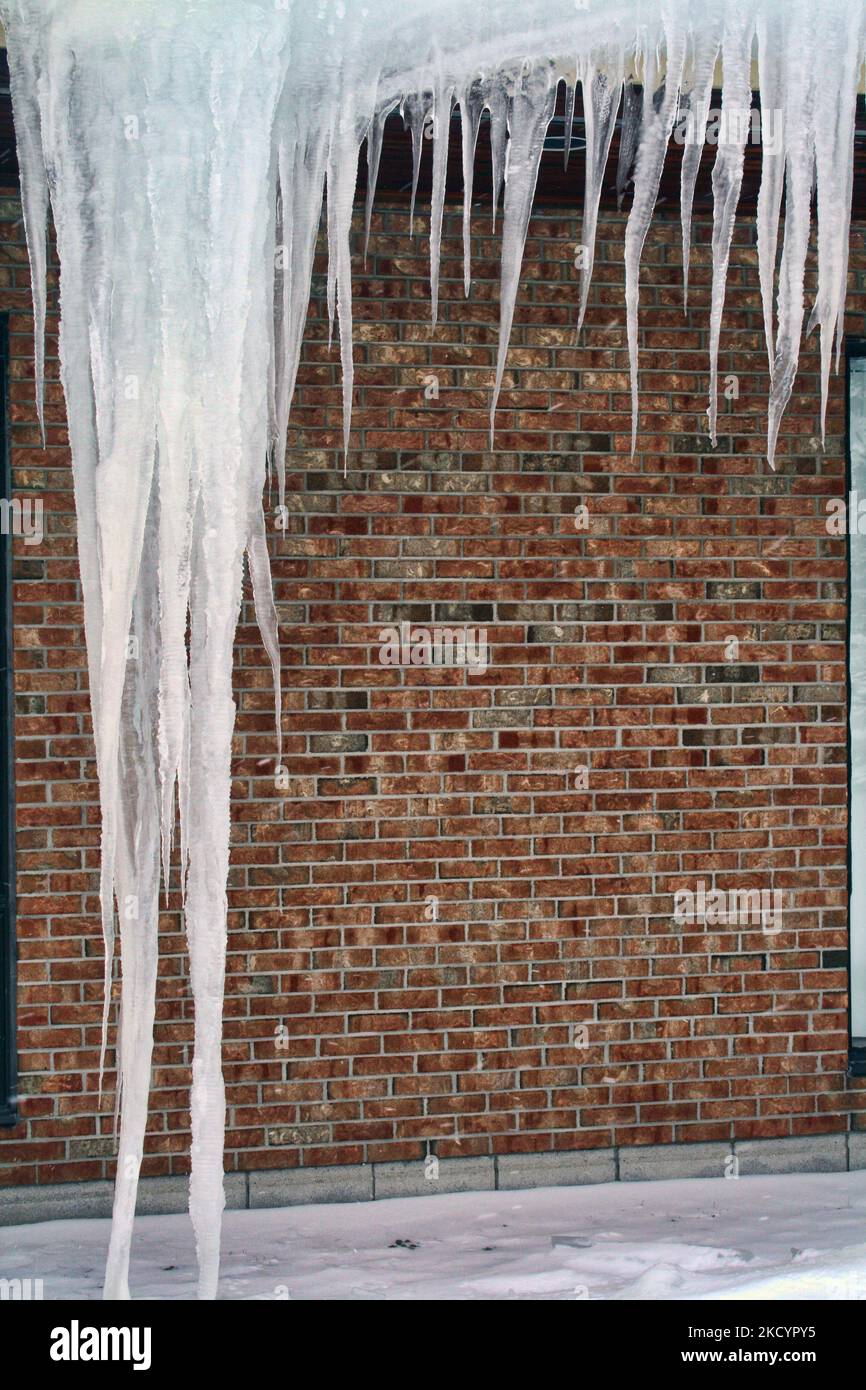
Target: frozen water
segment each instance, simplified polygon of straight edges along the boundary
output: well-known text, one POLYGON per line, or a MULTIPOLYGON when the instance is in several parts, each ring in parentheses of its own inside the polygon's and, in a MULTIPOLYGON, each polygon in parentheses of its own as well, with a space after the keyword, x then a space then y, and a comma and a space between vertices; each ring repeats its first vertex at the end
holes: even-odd
POLYGON ((246 554, 279 704, 278 642, 261 497, 270 465, 276 469, 282 505, 287 432, 323 199, 327 207, 328 309, 338 324, 347 451, 352 405, 352 300, 350 230, 360 147, 367 139, 369 227, 385 118, 399 108, 414 141, 413 204, 424 141, 432 138, 431 307, 435 323, 449 128, 458 109, 463 133, 465 287, 470 288, 472 164, 482 114, 489 113, 495 208, 504 183, 500 327, 490 426, 504 377, 524 246, 543 145, 561 80, 570 96, 581 85, 587 137, 578 327, 587 308, 600 186, 616 121, 622 122, 617 191, 635 179, 624 249, 634 448, 639 444, 638 311, 640 262, 672 129, 687 116, 695 133, 681 166, 684 282, 688 272, 693 192, 719 51, 722 65, 722 124, 715 158, 709 421, 714 431, 717 360, 728 256, 740 190, 754 60, 762 84, 763 176, 758 213, 759 274, 771 375, 767 457, 773 464, 782 415, 793 389, 804 313, 804 271, 816 185, 819 271, 811 324, 821 331, 822 421, 834 341, 838 360, 847 270, 855 101, 864 59, 864 0, 417 0, 137 0, 0 0, 7 35, 35 313, 37 402, 42 415, 48 199, 61 262, 61 369, 69 420, 102 821, 101 898, 106 967, 106 1024, 117 922, 122 970, 119 1173, 105 1295, 124 1298, 150 1070, 160 874, 167 881, 177 801, 180 812, 180 856, 195 1012, 190 1206, 198 1244, 201 1296, 213 1297, 218 1279, 224 1116, 221 1048, 233 698, 230 666, 246 554), (775 267, 783 194, 785 221, 774 317, 775 267))

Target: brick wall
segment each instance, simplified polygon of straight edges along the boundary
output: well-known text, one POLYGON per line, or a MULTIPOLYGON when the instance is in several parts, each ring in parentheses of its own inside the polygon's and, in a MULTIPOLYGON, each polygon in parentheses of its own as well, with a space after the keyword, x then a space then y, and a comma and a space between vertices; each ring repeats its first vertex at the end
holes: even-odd
MULTIPOLYGON (((421 1158, 429 1147, 441 1157, 838 1132, 863 1126, 864 1084, 846 1081, 846 781, 844 713, 845 543, 825 535, 824 500, 844 491, 844 382, 833 381, 826 453, 817 445, 817 354, 810 343, 784 425, 777 475, 762 461, 767 389, 753 222, 744 218, 732 255, 720 372, 733 376, 713 450, 705 430, 710 224, 697 223, 689 314, 683 317, 679 220, 662 206, 643 255, 641 439, 631 459, 620 216, 603 216, 587 329, 575 345, 577 215, 538 211, 531 227, 494 451, 487 450, 487 414, 498 305, 498 242, 477 217, 472 298, 463 300, 459 212, 446 211, 439 327, 429 327, 426 238, 409 239, 404 207, 377 213, 366 267, 356 260, 356 399, 349 476, 342 474, 339 367, 328 343, 322 259, 318 265, 290 443, 288 528, 270 534, 281 629, 288 787, 274 789, 270 676, 249 605, 239 633, 235 687, 238 697, 225 1046, 228 1168, 247 1169, 421 1158), (399 622, 484 628, 490 651, 486 672, 382 665, 379 633, 399 622), (785 892, 783 931, 768 936, 759 925, 677 925, 672 894, 699 883, 785 892)), ((0 1134, 0 1181, 49 1182, 111 1175, 113 1093, 97 1103, 102 948, 97 917, 98 820, 67 442, 56 368, 56 318, 50 320, 49 450, 41 451, 34 421, 32 331, 18 205, 1 200, 0 308, 11 308, 13 462, 16 485, 44 498, 47 534, 41 548, 16 542, 20 1125, 0 1134)), ((147 1174, 186 1170, 192 1012, 176 883, 164 914, 147 1174)), ((853 239, 849 332, 866 331, 866 252, 853 239)))

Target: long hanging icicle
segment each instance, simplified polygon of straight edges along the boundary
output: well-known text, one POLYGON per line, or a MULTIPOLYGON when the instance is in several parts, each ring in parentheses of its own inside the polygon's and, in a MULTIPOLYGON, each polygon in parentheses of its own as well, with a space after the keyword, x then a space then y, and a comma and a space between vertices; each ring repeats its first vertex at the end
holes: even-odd
POLYGON ((385 124, 388 116, 398 103, 393 99, 376 111, 370 124, 367 135, 367 156, 368 178, 365 202, 364 231, 364 260, 366 264, 371 228, 371 221, 383 141, 385 124))
MULTIPOLYGON (((190 1198, 203 1297, 215 1297, 218 1279, 225 1113, 221 1042, 227 927, 233 649, 246 555, 263 642, 274 671, 277 761, 280 757, 279 645, 261 493, 273 467, 283 508, 288 428, 323 200, 326 204, 328 324, 339 318, 344 449, 348 450, 352 400, 351 237, 359 149, 367 138, 369 175, 363 227, 366 251, 385 119, 398 108, 412 133, 410 229, 425 139, 434 136, 430 247, 432 320, 435 324, 450 115, 458 104, 462 123, 464 286, 469 293, 473 162, 483 111, 489 112, 493 221, 505 183, 499 331, 490 428, 502 385, 536 180, 561 73, 581 74, 587 142, 583 237, 590 251, 579 286, 578 323, 586 311, 601 184, 621 100, 617 195, 635 178, 624 251, 634 448, 637 442, 639 268, 671 132, 678 117, 694 122, 680 177, 684 278, 688 282, 692 207, 719 43, 722 47, 724 132, 715 161, 710 361, 712 430, 725 277, 743 166, 743 130, 731 139, 739 108, 751 104, 750 64, 757 48, 764 140, 757 222, 759 274, 771 378, 767 456, 773 461, 782 415, 793 388, 802 327, 813 171, 817 165, 818 289, 809 325, 820 328, 822 430, 834 340, 838 367, 846 282, 856 96, 866 43, 862 0, 614 0, 586 8, 564 0, 425 0, 401 8, 383 0, 138 0, 103 7, 87 0, 0 0, 6 28, 34 306, 36 402, 42 435, 49 195, 61 265, 60 357, 72 455, 91 702, 102 814, 101 917, 106 949, 102 1076, 118 925, 122 992, 118 1035, 119 1153, 105 1295, 126 1299, 133 1219, 144 1143, 153 1040, 160 880, 167 891, 178 803, 180 875, 195 1013, 190 1198), (786 220, 773 331, 773 288, 783 185, 786 220)), ((574 81, 567 84, 564 160, 569 156, 574 81)))
POLYGON ((567 170, 572 145, 577 81, 576 77, 572 80, 566 82, 565 112, 563 126, 563 168, 567 170))
POLYGON ((310 129, 281 108, 277 121, 277 160, 282 214, 282 240, 275 251, 279 266, 277 307, 278 323, 275 338, 275 419, 271 449, 279 478, 279 506, 285 504, 285 461, 289 414, 300 360, 302 336, 308 307, 316 240, 319 228, 327 159, 329 122, 325 120, 310 129))
POLYGON ((692 213, 695 187, 705 143, 715 67, 720 47, 720 25, 716 17, 711 15, 706 29, 691 36, 691 58, 689 99, 687 113, 681 127, 684 146, 681 169, 681 217, 683 260, 683 295, 684 313, 687 312, 690 262, 692 213))
POLYGON ((459 99, 461 119, 461 148, 463 184, 463 237, 464 293, 469 297, 471 284, 471 210, 475 153, 482 115, 486 102, 487 84, 479 79, 468 84, 459 99))
POLYGON ((49 196, 45 153, 42 140, 40 105, 44 98, 46 78, 42 70, 44 48, 41 43, 14 45, 8 53, 11 89, 14 94, 16 143, 21 177, 22 211, 29 257, 34 318, 35 391, 37 416, 43 447, 45 442, 44 399, 46 311, 47 303, 47 248, 49 196))
POLYGON ((718 356, 730 251, 743 176, 745 146, 750 132, 751 89, 749 71, 754 21, 752 0, 735 0, 725 18, 722 46, 724 73, 717 150, 712 179, 713 194, 712 273, 709 356, 710 360, 710 381, 708 410, 709 432, 712 443, 716 445, 718 356))
POLYGON ((580 297, 577 328, 578 336, 583 325, 588 299, 594 262, 596 232, 603 177, 615 127, 623 86, 623 56, 613 54, 610 72, 598 71, 590 60, 581 64, 581 79, 586 136, 585 182, 581 253, 580 297))
POLYGON ((438 318, 441 233, 445 199, 448 150, 454 94, 452 86, 442 85, 437 90, 434 106, 433 131, 433 178, 429 245, 430 271, 431 320, 434 329, 438 318))
POLYGON ((523 69, 517 80, 511 107, 511 120, 507 178, 506 178, 502 236, 502 263, 500 293, 500 324, 496 371, 490 411, 491 447, 496 408, 501 390, 516 299, 523 253, 545 135, 553 114, 557 89, 553 66, 549 62, 523 69))
MULTIPOLYGON (((260 508, 267 440, 268 318, 268 191, 272 121, 285 71, 285 33, 270 23, 230 36, 220 16, 186 35, 183 91, 174 90, 163 50, 138 25, 132 9, 105 31, 89 12, 69 8, 52 19, 16 3, 4 12, 13 52, 35 51, 51 73, 34 87, 61 265, 61 364, 72 448, 92 706, 102 809, 102 903, 108 980, 113 957, 115 901, 120 931, 123 992, 119 1036, 121 1111, 116 1197, 105 1297, 127 1298, 130 1237, 143 1144, 152 1044, 160 847, 170 835, 174 784, 181 777, 186 917, 195 1005, 190 1206, 199 1250, 202 1297, 215 1296, 218 1266, 224 1114, 221 1056, 231 738, 234 715, 230 675, 244 551, 260 508), (68 42, 77 19, 76 48, 87 37, 96 82, 68 42), (182 158, 209 178, 177 182, 178 141, 182 158), (192 645, 186 655, 186 612, 191 616, 192 645), (187 119, 178 120, 178 99, 186 103, 187 119)), ((16 93, 19 124, 29 105, 16 93)), ((34 186, 24 162, 23 183, 34 186)))
POLYGON ((781 121, 784 78, 784 24, 780 15, 771 13, 757 15, 756 29, 762 120, 762 169, 756 216, 759 279, 768 362, 771 370, 775 351, 773 301, 779 222, 784 181, 785 149, 781 121), (768 119, 772 121, 772 138, 768 138, 768 119))
POLYGON ((489 99, 492 179, 492 232, 496 232, 496 214, 505 178, 510 98, 504 82, 498 81, 493 84, 489 99))
POLYGON ((354 373, 352 333, 352 292, 350 238, 357 173, 358 151, 370 125, 376 105, 375 81, 369 76, 365 82, 356 68, 356 56, 350 44, 339 69, 340 84, 348 87, 355 96, 354 111, 339 111, 332 130, 326 168, 329 314, 332 323, 335 298, 339 322, 339 336, 342 376, 344 468, 348 468, 348 458, 354 373))
POLYGON ((805 303, 804 279, 811 224, 811 204, 815 155, 813 118, 815 97, 814 30, 812 0, 791 0, 785 23, 784 44, 786 58, 782 110, 782 135, 785 153, 785 221, 778 293, 778 323, 772 368, 768 417, 768 461, 775 469, 775 455, 782 416, 792 393, 796 374, 805 303))
POLYGON ((625 257, 627 332, 630 361, 632 416, 632 453, 636 448, 638 425, 638 314, 640 257, 653 214, 669 138, 675 121, 679 88, 685 55, 687 5, 684 0, 673 0, 662 7, 667 53, 667 69, 664 92, 657 111, 645 97, 651 86, 650 75, 655 70, 648 57, 645 61, 645 92, 643 133, 635 170, 634 197, 625 235, 625 257))

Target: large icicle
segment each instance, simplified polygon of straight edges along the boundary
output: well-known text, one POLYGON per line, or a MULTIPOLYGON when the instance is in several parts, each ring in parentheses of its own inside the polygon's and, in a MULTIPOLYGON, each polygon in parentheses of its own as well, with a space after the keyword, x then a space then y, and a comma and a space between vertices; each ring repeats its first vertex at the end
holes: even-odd
MULTIPOLYGON (((179 771, 189 859, 186 903, 195 1003, 191 1204, 201 1261, 203 1297, 216 1290, 224 1117, 220 1065, 231 736, 231 661, 244 551, 261 506, 267 440, 268 320, 268 171, 274 111, 284 78, 286 33, 261 11, 262 24, 231 34, 217 13, 185 33, 183 87, 177 91, 164 53, 130 7, 105 30, 92 8, 73 6, 58 12, 36 51, 51 80, 38 82, 39 131, 49 178, 61 269, 61 359, 72 449, 91 692, 103 821, 102 898, 108 980, 113 956, 115 899, 120 922, 122 987, 119 1057, 122 1105, 115 1211, 105 1296, 126 1297, 130 1234, 147 1109, 156 960, 160 832, 170 835, 172 789, 179 771), (193 633, 189 686, 184 636, 189 593, 193 633), (179 156, 196 175, 177 183, 179 156)), ((20 52, 35 45, 27 4, 5 10, 10 44, 20 52)), ((20 123, 33 118, 27 102, 17 110, 20 123)))
POLYGON ((490 411, 491 443, 496 409, 503 378, 524 248, 545 135, 554 111, 557 87, 553 65, 548 61, 522 70, 516 79, 511 111, 502 237, 503 241, 500 298, 500 323, 496 371, 490 411))
POLYGON ((158 913, 160 870, 160 811, 157 769, 159 710, 157 684, 161 666, 159 608, 159 497, 155 482, 152 487, 129 643, 122 709, 123 729, 119 751, 120 788, 116 888, 119 907, 123 992, 118 1031, 118 1061, 121 1121, 113 1218, 105 1281, 105 1298, 129 1299, 128 1277, 133 1223, 146 1128, 152 1051, 158 957, 158 913))

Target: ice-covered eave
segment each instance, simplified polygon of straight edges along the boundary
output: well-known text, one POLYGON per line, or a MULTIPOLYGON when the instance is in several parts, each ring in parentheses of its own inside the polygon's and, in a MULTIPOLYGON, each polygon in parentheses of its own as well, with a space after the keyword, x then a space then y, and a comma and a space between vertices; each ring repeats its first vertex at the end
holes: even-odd
MULTIPOLYGON (((687 0, 661 4, 632 7, 631 25, 616 6, 604 28, 589 11, 578 42, 568 43, 554 13, 540 54, 530 46, 538 38, 530 21, 508 43, 498 34, 501 59, 494 76, 485 66, 488 41, 464 53, 440 50, 410 71, 382 71, 357 131, 367 134, 370 171, 367 194, 368 226, 384 118, 399 101, 415 143, 415 183, 422 132, 432 134, 434 151, 430 241, 432 318, 437 319, 439 246, 450 121, 438 118, 459 107, 463 129, 465 278, 468 288, 472 162, 480 104, 488 107, 493 145, 494 205, 504 180, 500 338, 491 409, 491 436, 506 357, 522 251, 547 125, 553 113, 556 83, 567 83, 566 112, 573 110, 575 85, 582 87, 587 137, 581 282, 577 327, 582 323, 592 271, 595 226, 603 171, 621 98, 626 137, 630 123, 640 126, 632 206, 625 238, 627 324, 632 383, 633 449, 638 435, 638 340, 639 258, 652 215, 671 132, 687 108, 695 118, 695 136, 683 156, 681 176, 684 306, 688 288, 691 210, 711 93, 718 85, 729 137, 719 142, 713 175, 713 280, 710 320, 708 430, 715 441, 717 362, 729 251, 742 181, 748 124, 733 119, 750 108, 753 88, 762 89, 762 112, 771 115, 774 135, 762 148, 763 180, 758 206, 759 272, 771 380, 767 456, 774 467, 781 418, 792 391, 798 359, 814 168, 817 196, 819 286, 808 325, 821 331, 821 431, 823 435, 833 345, 838 366, 844 305, 856 94, 863 77, 863 8, 825 0, 818 30, 813 6, 794 0, 789 5, 730 3, 706 9, 687 0), (785 214, 781 264, 775 277, 784 189, 785 214), (639 85, 642 93, 628 102, 625 96, 639 85)), ((347 442, 351 391, 351 339, 341 319, 347 442)))

